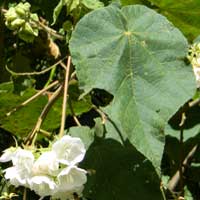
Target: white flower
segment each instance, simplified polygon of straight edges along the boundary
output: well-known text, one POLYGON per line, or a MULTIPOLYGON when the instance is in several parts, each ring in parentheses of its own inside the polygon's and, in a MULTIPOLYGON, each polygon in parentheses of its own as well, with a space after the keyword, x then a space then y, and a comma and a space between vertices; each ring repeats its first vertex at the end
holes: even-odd
POLYGON ((35 176, 30 179, 29 178, 28 184, 29 182, 29 187, 30 189, 35 191, 36 193, 42 197, 52 195, 53 193, 56 189, 56 185, 55 183, 50 177, 46 176, 35 176))
POLYGON ((12 154, 11 152, 10 156, 9 153, 8 154, 9 156, 5 156, 5 160, 11 160, 12 158, 13 167, 7 168, 8 169, 4 170, 6 179, 9 179, 11 184, 16 186, 16 187, 20 185, 25 186, 27 185, 27 180, 31 177, 31 173, 34 160, 34 156, 33 155, 30 151, 19 148, 12 154))
POLYGON ((74 165, 80 162, 84 157, 86 151, 84 147, 84 145, 80 138, 74 137, 68 136, 70 135, 66 135, 61 138, 61 139, 57 141, 53 144, 52 149, 56 154, 58 161, 63 164, 70 165, 74 165))
POLYGON ((79 168, 76 166, 70 166, 65 168, 59 173, 57 177, 58 181, 58 188, 59 192, 65 192, 73 190, 82 186, 86 183, 87 179, 86 173, 88 173, 83 169, 79 168))
POLYGON ((34 175, 38 175, 41 174, 46 175, 44 174, 51 175, 57 175, 57 174, 59 167, 59 162, 58 164, 55 152, 51 151, 47 152, 45 152, 37 159, 33 165, 32 171, 34 175))
POLYGON ((72 195, 75 193, 79 195, 77 196, 81 196, 82 190, 83 192, 84 186, 82 186, 86 183, 87 179, 86 174, 87 172, 84 170, 75 166, 70 166, 65 168, 58 174, 57 179, 58 180, 57 189, 52 196, 52 197, 56 199, 66 200, 74 200, 74 196, 72 195))
POLYGON ((57 200, 57 199, 64 200, 74 200, 74 193, 76 193, 80 198, 82 195, 82 193, 84 186, 79 186, 81 187, 73 188, 73 190, 69 191, 59 191, 59 190, 52 195, 52 199, 56 199, 57 200))
POLYGON ((82 142, 79 138, 74 138, 70 136, 66 135, 52 145, 52 149, 48 151, 43 152, 36 161, 33 154, 30 150, 21 149, 20 147, 16 148, 10 148, 5 150, 3 155, 0 158, 0 162, 12 161, 13 166, 4 170, 6 179, 10 180, 10 183, 15 186, 22 186, 27 187, 34 191, 42 197, 49 196, 59 199, 63 200, 70 199, 68 200, 74 199, 73 193, 76 193, 80 196, 83 190, 85 184, 87 180, 86 171, 76 166, 82 160, 84 156, 86 151, 82 142))
POLYGON ((11 160, 13 160, 11 159, 15 156, 17 149, 21 149, 19 148, 11 147, 3 151, 4 152, 0 158, 0 162, 7 162, 11 160))
POLYGON ((20 186, 26 186, 27 182, 27 179, 21 177, 16 167, 9 167, 11 168, 6 168, 8 169, 4 170, 5 174, 5 178, 10 180, 10 183, 15 186, 17 187, 20 186))
POLYGON ((27 177, 27 176, 31 174, 34 161, 34 157, 31 151, 26 150, 22 149, 18 149, 16 152, 15 156, 12 159, 13 164, 17 169, 21 176, 27 177))

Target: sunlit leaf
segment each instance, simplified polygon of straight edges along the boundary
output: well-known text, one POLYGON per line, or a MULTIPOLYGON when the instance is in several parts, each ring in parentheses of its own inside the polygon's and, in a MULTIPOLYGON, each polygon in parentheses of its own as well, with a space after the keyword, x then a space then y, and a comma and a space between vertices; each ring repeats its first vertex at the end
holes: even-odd
POLYGON ((187 52, 187 41, 178 29, 173 26, 166 18, 158 14, 154 11, 144 6, 137 5, 135 6, 128 6, 121 9, 112 6, 92 12, 84 17, 77 25, 70 42, 70 46, 73 62, 76 66, 80 86, 87 93, 93 88, 99 88, 107 91, 114 95, 114 99, 111 103, 105 110, 113 123, 107 122, 106 125, 108 132, 107 137, 111 137, 120 140, 128 140, 153 163, 154 167, 159 171, 160 163, 164 145, 164 128, 168 120, 173 113, 193 95, 195 88, 193 73, 191 67, 184 64, 183 60, 187 52))

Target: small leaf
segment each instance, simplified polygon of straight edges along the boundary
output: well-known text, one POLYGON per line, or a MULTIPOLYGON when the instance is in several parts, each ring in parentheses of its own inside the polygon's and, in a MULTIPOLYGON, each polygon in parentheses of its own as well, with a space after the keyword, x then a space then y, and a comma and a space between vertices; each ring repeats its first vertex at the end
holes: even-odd
POLYGON ((26 32, 22 31, 21 30, 18 34, 20 39, 21 39, 29 43, 30 43, 34 41, 35 36, 26 32))
POLYGON ((104 6, 104 4, 98 0, 82 0, 82 2, 81 3, 86 7, 92 10, 94 10, 100 8, 104 6))
POLYGON ((67 3, 67 7, 68 13, 75 9, 79 6, 80 2, 80 0, 74 0, 71 2, 67 3))
POLYGON ((55 24, 56 21, 62 9, 62 8, 65 4, 66 3, 62 0, 60 0, 58 4, 55 8, 53 14, 53 21, 52 25, 55 24))

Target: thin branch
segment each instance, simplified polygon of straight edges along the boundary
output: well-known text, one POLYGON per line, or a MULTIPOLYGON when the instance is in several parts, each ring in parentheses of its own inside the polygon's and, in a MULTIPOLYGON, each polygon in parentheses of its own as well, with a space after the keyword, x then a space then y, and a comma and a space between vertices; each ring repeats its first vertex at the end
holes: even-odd
POLYGON ((31 145, 34 138, 38 131, 39 131, 42 124, 47 115, 50 110, 50 109, 55 102, 57 100, 61 93, 63 89, 63 86, 60 86, 53 94, 50 98, 48 102, 45 106, 42 112, 39 117, 35 126, 24 141, 25 145, 31 145))
POLYGON ((102 124, 106 124, 105 123, 108 118, 108 116, 101 110, 95 106, 92 106, 92 107, 100 116, 102 120, 102 124))
POLYGON ((6 70, 13 75, 18 76, 28 76, 37 75, 41 75, 49 71, 53 68, 57 66, 58 64, 62 63, 62 61, 67 57, 65 57, 63 58, 51 66, 41 71, 37 72, 25 72, 21 73, 15 72, 10 69, 6 66, 6 70))
POLYGON ((24 188, 23 199, 24 200, 28 199, 27 198, 27 190, 28 189, 24 188))
POLYGON ((49 138, 53 137, 51 136, 53 135, 49 132, 45 130, 41 129, 38 131, 46 137, 49 138))
POLYGON ((161 182, 160 188, 163 199, 163 200, 167 200, 166 197, 164 188, 161 182))
POLYGON ((3 8, 2 7, 1 11, 3 14, 7 12, 7 10, 3 8))
POLYGON ((179 125, 180 127, 180 141, 179 139, 180 147, 180 155, 179 168, 180 182, 179 180, 180 184, 180 192, 182 196, 184 192, 183 174, 183 168, 182 170, 183 162, 183 155, 184 151, 183 153, 184 149, 183 146, 184 134, 183 136, 184 129, 184 125, 186 120, 186 116, 184 112, 183 111, 181 121, 179 125))
POLYGON ((66 71, 67 67, 62 61, 60 64, 66 71))
POLYGON ((28 99, 22 103, 18 106, 11 110, 10 112, 6 113, 6 116, 9 116, 14 112, 25 106, 29 103, 34 100, 40 96, 45 92, 51 88, 55 86, 60 82, 56 80, 55 82, 51 83, 48 87, 44 88, 38 92, 34 95, 32 96, 28 99))
POLYGON ((71 58, 69 55, 67 63, 67 67, 65 75, 64 87, 63 98, 62 110, 61 125, 59 135, 59 137, 62 137, 64 134, 65 123, 66 117, 67 102, 68 94, 68 88, 70 69, 71 62, 71 58))
POLYGON ((189 107, 193 107, 199 104, 200 103, 200 99, 199 98, 194 100, 190 102, 189 103, 189 107))
MULTIPOLYGON (((189 162, 190 162, 198 147, 198 144, 196 144, 190 151, 185 158, 183 162, 182 168, 182 172, 183 174, 185 170, 189 162)), ((180 175, 179 170, 177 170, 173 177, 171 179, 168 184, 168 189, 171 191, 173 191, 176 187, 178 183, 180 180, 180 175)))
POLYGON ((57 33, 57 31, 45 25, 41 22, 39 21, 40 22, 37 21, 33 21, 38 25, 44 30, 51 35, 60 40, 64 40, 65 39, 64 36, 61 35, 57 33))

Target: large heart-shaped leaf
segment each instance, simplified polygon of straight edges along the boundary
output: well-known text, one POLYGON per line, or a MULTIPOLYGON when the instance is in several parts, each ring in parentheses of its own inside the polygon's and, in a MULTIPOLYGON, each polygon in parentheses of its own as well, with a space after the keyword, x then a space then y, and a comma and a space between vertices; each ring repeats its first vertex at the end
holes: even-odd
POLYGON ((164 142, 164 127, 169 118, 184 102, 190 98, 194 91, 195 85, 191 67, 184 64, 183 59, 186 54, 187 48, 187 41, 178 29, 173 26, 166 18, 158 14, 154 11, 144 6, 137 5, 122 8, 121 10, 114 6, 110 6, 93 12, 85 16, 77 25, 70 42, 70 49, 75 66, 76 64, 77 74, 81 86, 87 94, 92 88, 98 88, 106 90, 114 95, 113 101, 105 110, 113 122, 106 124, 108 131, 108 136, 116 139, 120 133, 124 140, 128 138, 133 145, 148 158, 159 171, 159 168, 163 150, 164 142))
POLYGON ((121 0, 122 5, 127 5, 139 3, 140 4, 148 5, 152 7, 162 14, 164 15, 176 25, 191 41, 198 35, 199 35, 200 27, 200 1, 198 0, 192 0, 188 1, 182 0, 175 0, 177 1, 171 0, 125 0, 121 0))

